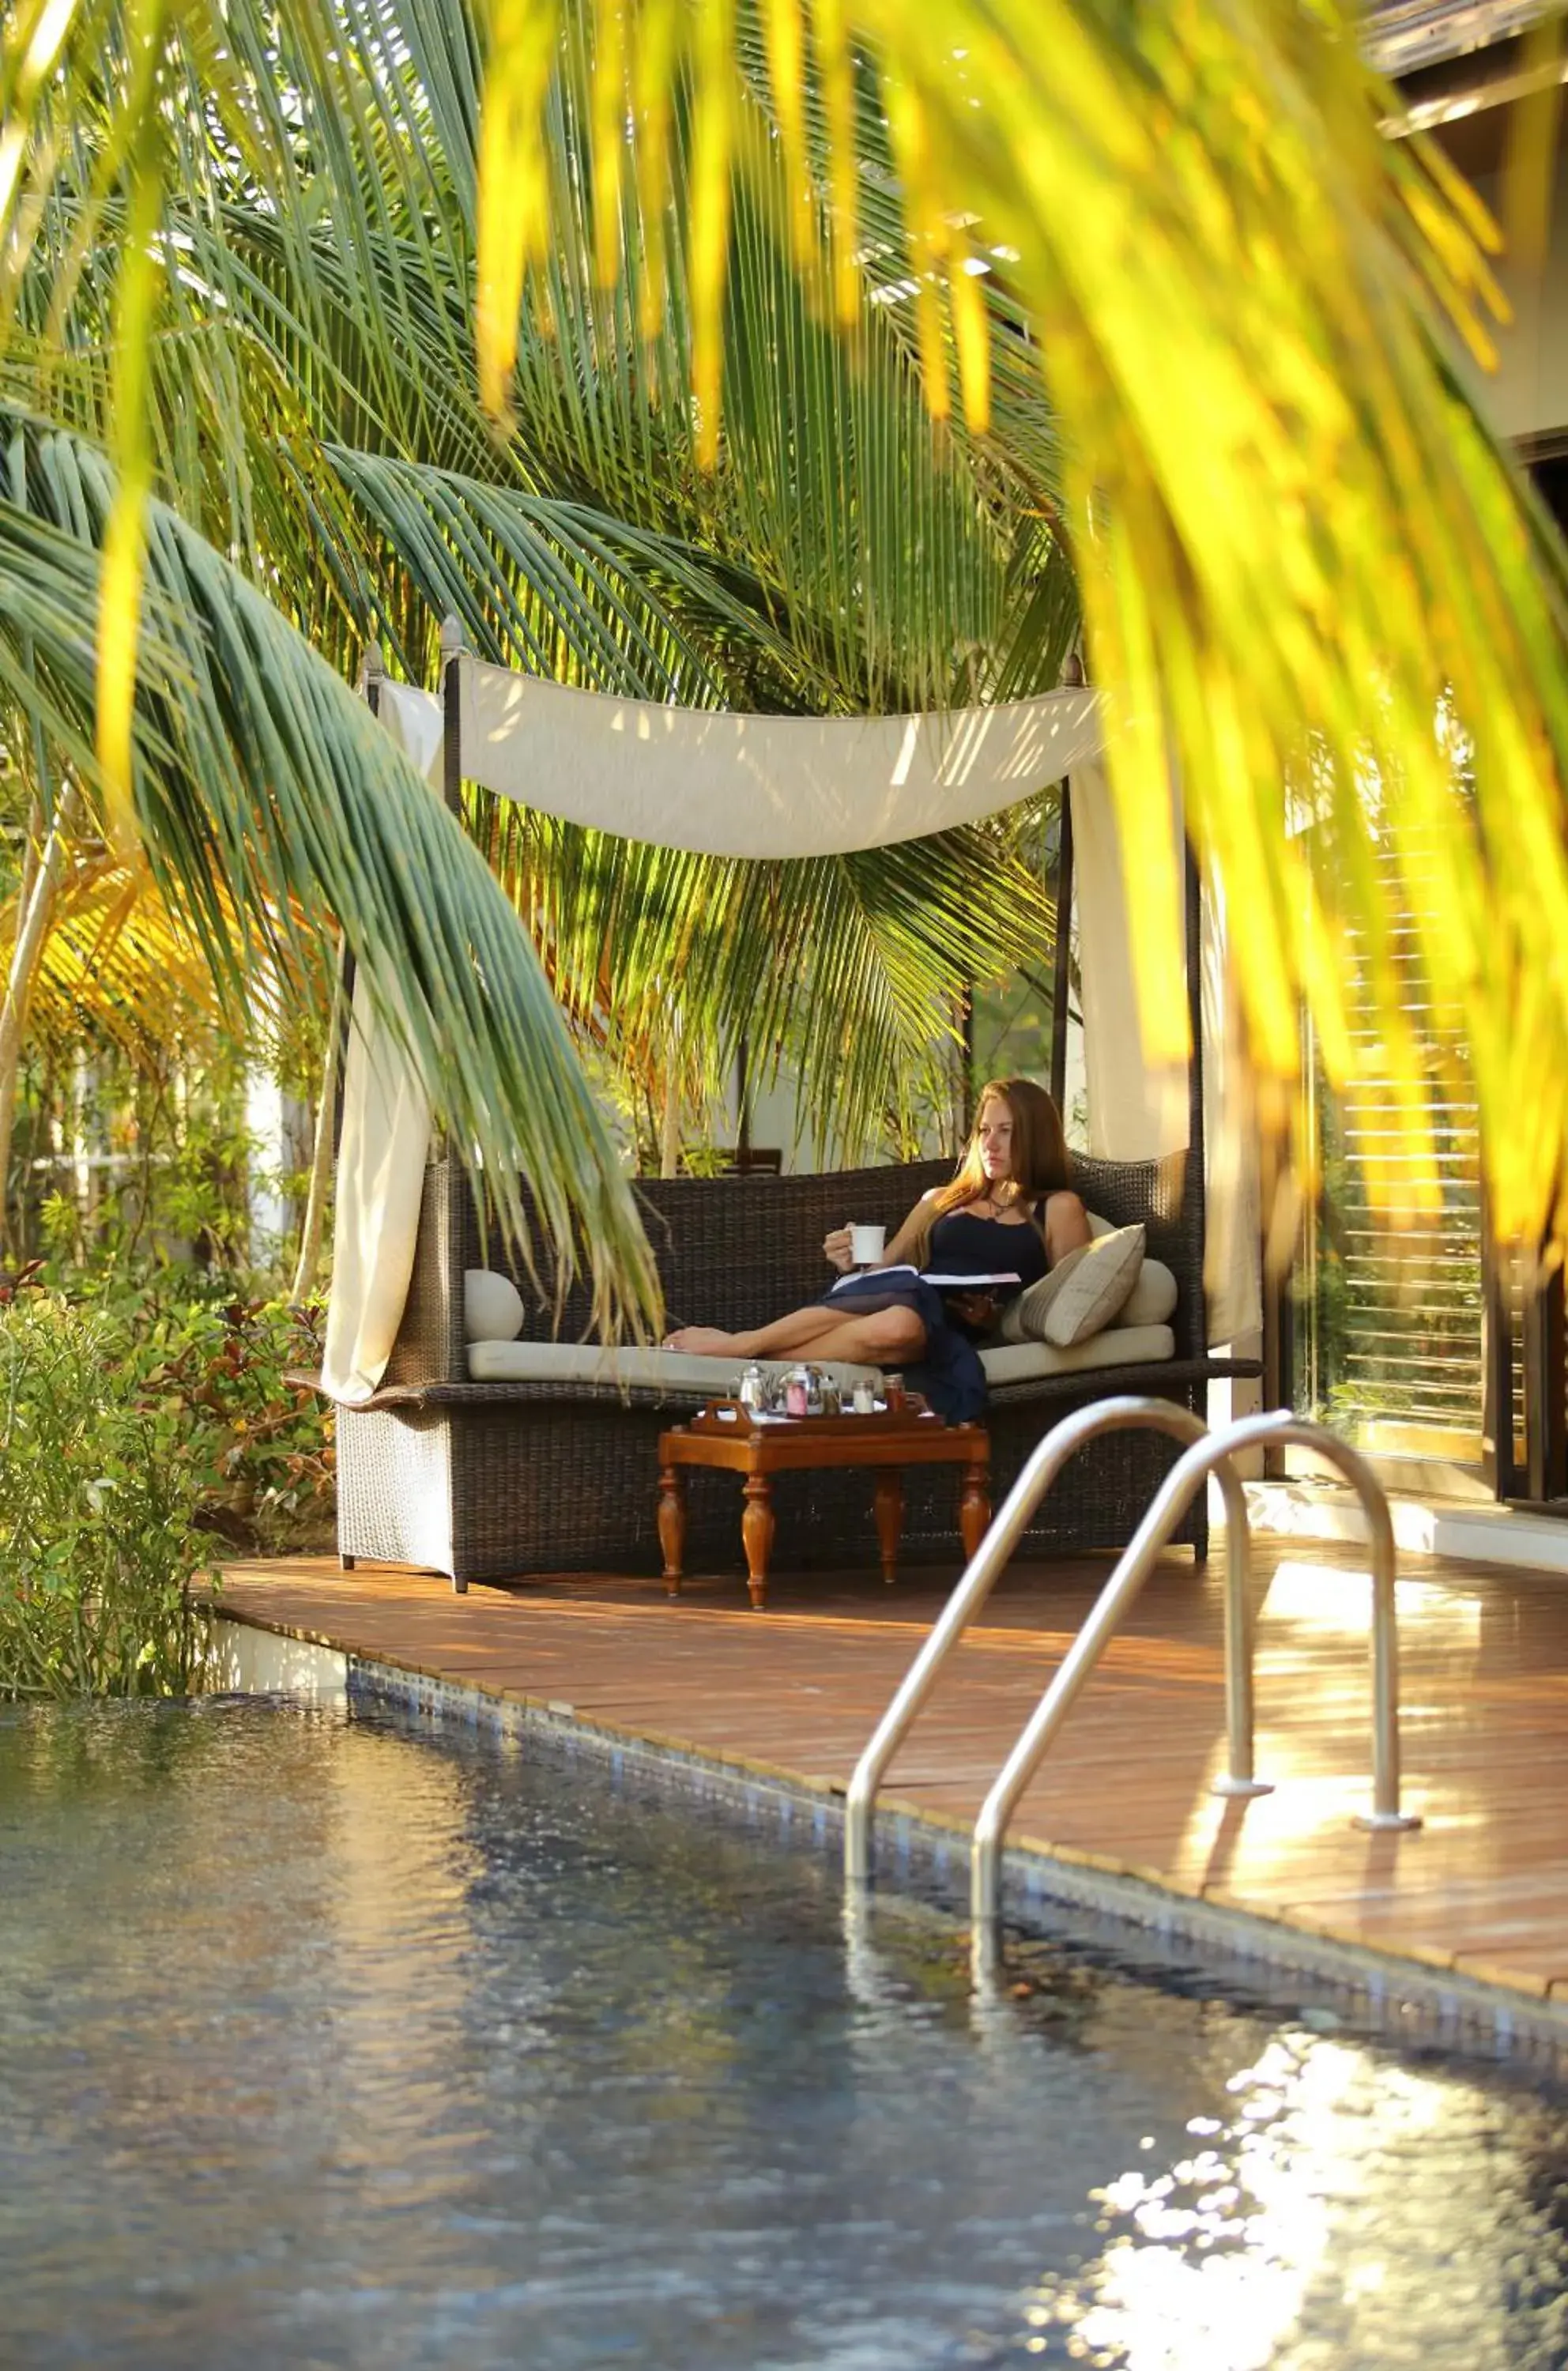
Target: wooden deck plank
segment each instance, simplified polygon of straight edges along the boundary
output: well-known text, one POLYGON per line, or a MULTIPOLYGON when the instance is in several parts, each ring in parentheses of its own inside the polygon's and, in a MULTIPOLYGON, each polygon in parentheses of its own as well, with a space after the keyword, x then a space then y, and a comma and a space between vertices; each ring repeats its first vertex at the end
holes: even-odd
MULTIPOLYGON (((1241 1804, 1207 1791, 1225 1760, 1221 1565, 1164 1559, 1020 1806, 1014 1833, 1270 1917, 1542 1994, 1568 1975, 1568 1592, 1549 1578, 1408 1556, 1401 1577, 1402 1734, 1406 1801, 1427 1823, 1412 1835, 1368 1835, 1350 1824, 1370 1794, 1369 1581, 1359 1552, 1301 1542, 1258 1543, 1257 1767, 1277 1791, 1241 1804)), ((957 1574, 917 1574, 889 1590, 870 1572, 774 1576, 767 1615, 752 1613, 737 1576, 698 1577, 672 1604, 655 1583, 615 1576, 569 1578, 458 1597, 431 1576, 309 1559, 230 1567, 219 1603, 233 1612, 443 1676, 571 1706, 578 1718, 841 1786, 957 1574)), ((1107 1557, 1016 1567, 965 1641, 889 1773, 887 1798, 967 1824, 1109 1572, 1107 1557)))

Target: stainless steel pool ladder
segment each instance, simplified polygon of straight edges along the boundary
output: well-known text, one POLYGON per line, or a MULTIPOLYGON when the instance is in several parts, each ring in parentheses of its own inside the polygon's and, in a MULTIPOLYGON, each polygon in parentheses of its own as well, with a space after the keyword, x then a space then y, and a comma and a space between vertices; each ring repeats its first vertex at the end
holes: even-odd
POLYGON ((976 1922, 995 1923, 999 1914, 1001 1847, 1018 1801, 1198 1488, 1215 1473, 1226 1509, 1225 1655, 1228 1769, 1214 1791, 1243 1797, 1272 1791, 1253 1767, 1253 1613, 1248 1512, 1235 1459, 1241 1451, 1271 1441, 1309 1446, 1339 1468, 1360 1497, 1368 1522, 1371 1547, 1374 1799, 1355 1824, 1375 1829, 1415 1829, 1421 1820, 1400 1810, 1395 1544, 1386 1496, 1367 1463, 1334 1435, 1284 1410, 1239 1419, 1215 1435, 1192 1410, 1161 1399, 1128 1395, 1070 1414, 1036 1447, 871 1738, 850 1781, 846 1808, 846 1882, 863 1886, 871 1876, 871 1820, 882 1778, 949 1656, 989 1594, 1041 1499, 1066 1461, 1090 1439, 1113 1430, 1152 1428, 1186 1443, 992 1787, 974 1826, 971 1867, 972 1914, 976 1922))

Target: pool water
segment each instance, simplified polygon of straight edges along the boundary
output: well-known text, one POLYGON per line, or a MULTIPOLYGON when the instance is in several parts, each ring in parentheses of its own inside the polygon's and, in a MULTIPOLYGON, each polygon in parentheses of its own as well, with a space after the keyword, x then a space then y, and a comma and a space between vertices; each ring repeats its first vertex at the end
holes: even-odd
POLYGON ((196 1704, 0 1715, 0 2362, 8 2366, 421 2366, 864 2371, 1080 2363, 1162 2371, 1568 2364, 1568 2096, 1508 2067, 1401 2053, 1313 2005, 1144 1982, 1101 1951, 1036 1943, 999 1990, 973 1995, 961 1932, 936 1910, 885 1898, 847 1936, 834 1859, 559 1751, 434 1732, 398 1715, 223 1697, 196 1704))

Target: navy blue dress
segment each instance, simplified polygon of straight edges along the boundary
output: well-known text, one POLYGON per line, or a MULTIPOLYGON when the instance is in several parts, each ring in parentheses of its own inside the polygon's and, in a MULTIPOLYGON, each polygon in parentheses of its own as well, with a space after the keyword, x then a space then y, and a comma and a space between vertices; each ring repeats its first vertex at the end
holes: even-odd
MULTIPOLYGON (((891 1282, 875 1271, 847 1278, 825 1298, 854 1315, 869 1315, 894 1306, 917 1312, 926 1329, 926 1349, 920 1361, 905 1371, 907 1387, 921 1394, 936 1412, 953 1423, 975 1421, 983 1415, 987 1398, 985 1374, 976 1346, 982 1336, 963 1323, 946 1294, 919 1278, 905 1278, 891 1282)), ((1017 1272, 1021 1283, 1004 1293, 1009 1298, 1040 1279, 1047 1272, 1047 1255, 1038 1227, 978 1217, 961 1209, 938 1218, 928 1243, 925 1266, 935 1272, 956 1275, 1017 1272)))

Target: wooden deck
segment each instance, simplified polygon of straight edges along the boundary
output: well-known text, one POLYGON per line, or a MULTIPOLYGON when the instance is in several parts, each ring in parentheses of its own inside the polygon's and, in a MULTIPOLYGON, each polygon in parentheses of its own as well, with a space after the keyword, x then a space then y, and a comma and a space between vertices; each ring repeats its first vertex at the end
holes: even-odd
MULTIPOLYGON (((1350 1821, 1369 1800, 1368 1576, 1357 1550, 1260 1540, 1257 1769, 1278 1791, 1231 1804, 1207 1791, 1224 1759, 1219 1560, 1197 1571, 1183 1552, 1167 1558, 1089 1688, 1021 1808, 1011 1837, 1332 1937, 1568 2002, 1568 1584, 1503 1569, 1405 1556, 1400 1580, 1404 1800, 1426 1823, 1412 1834, 1366 1834, 1350 1821)), ((841 1786, 956 1574, 917 1575, 887 1590, 874 1574, 775 1576, 769 1613, 752 1613, 740 1579, 694 1579, 673 1606, 654 1580, 570 1579, 455 1594, 438 1578, 307 1559, 229 1567, 224 1611, 427 1673, 564 1707, 601 1727, 841 1786)), ((1104 1557, 1016 1567, 957 1656, 891 1773, 884 1801, 967 1822, 1109 1569, 1104 1557)))

